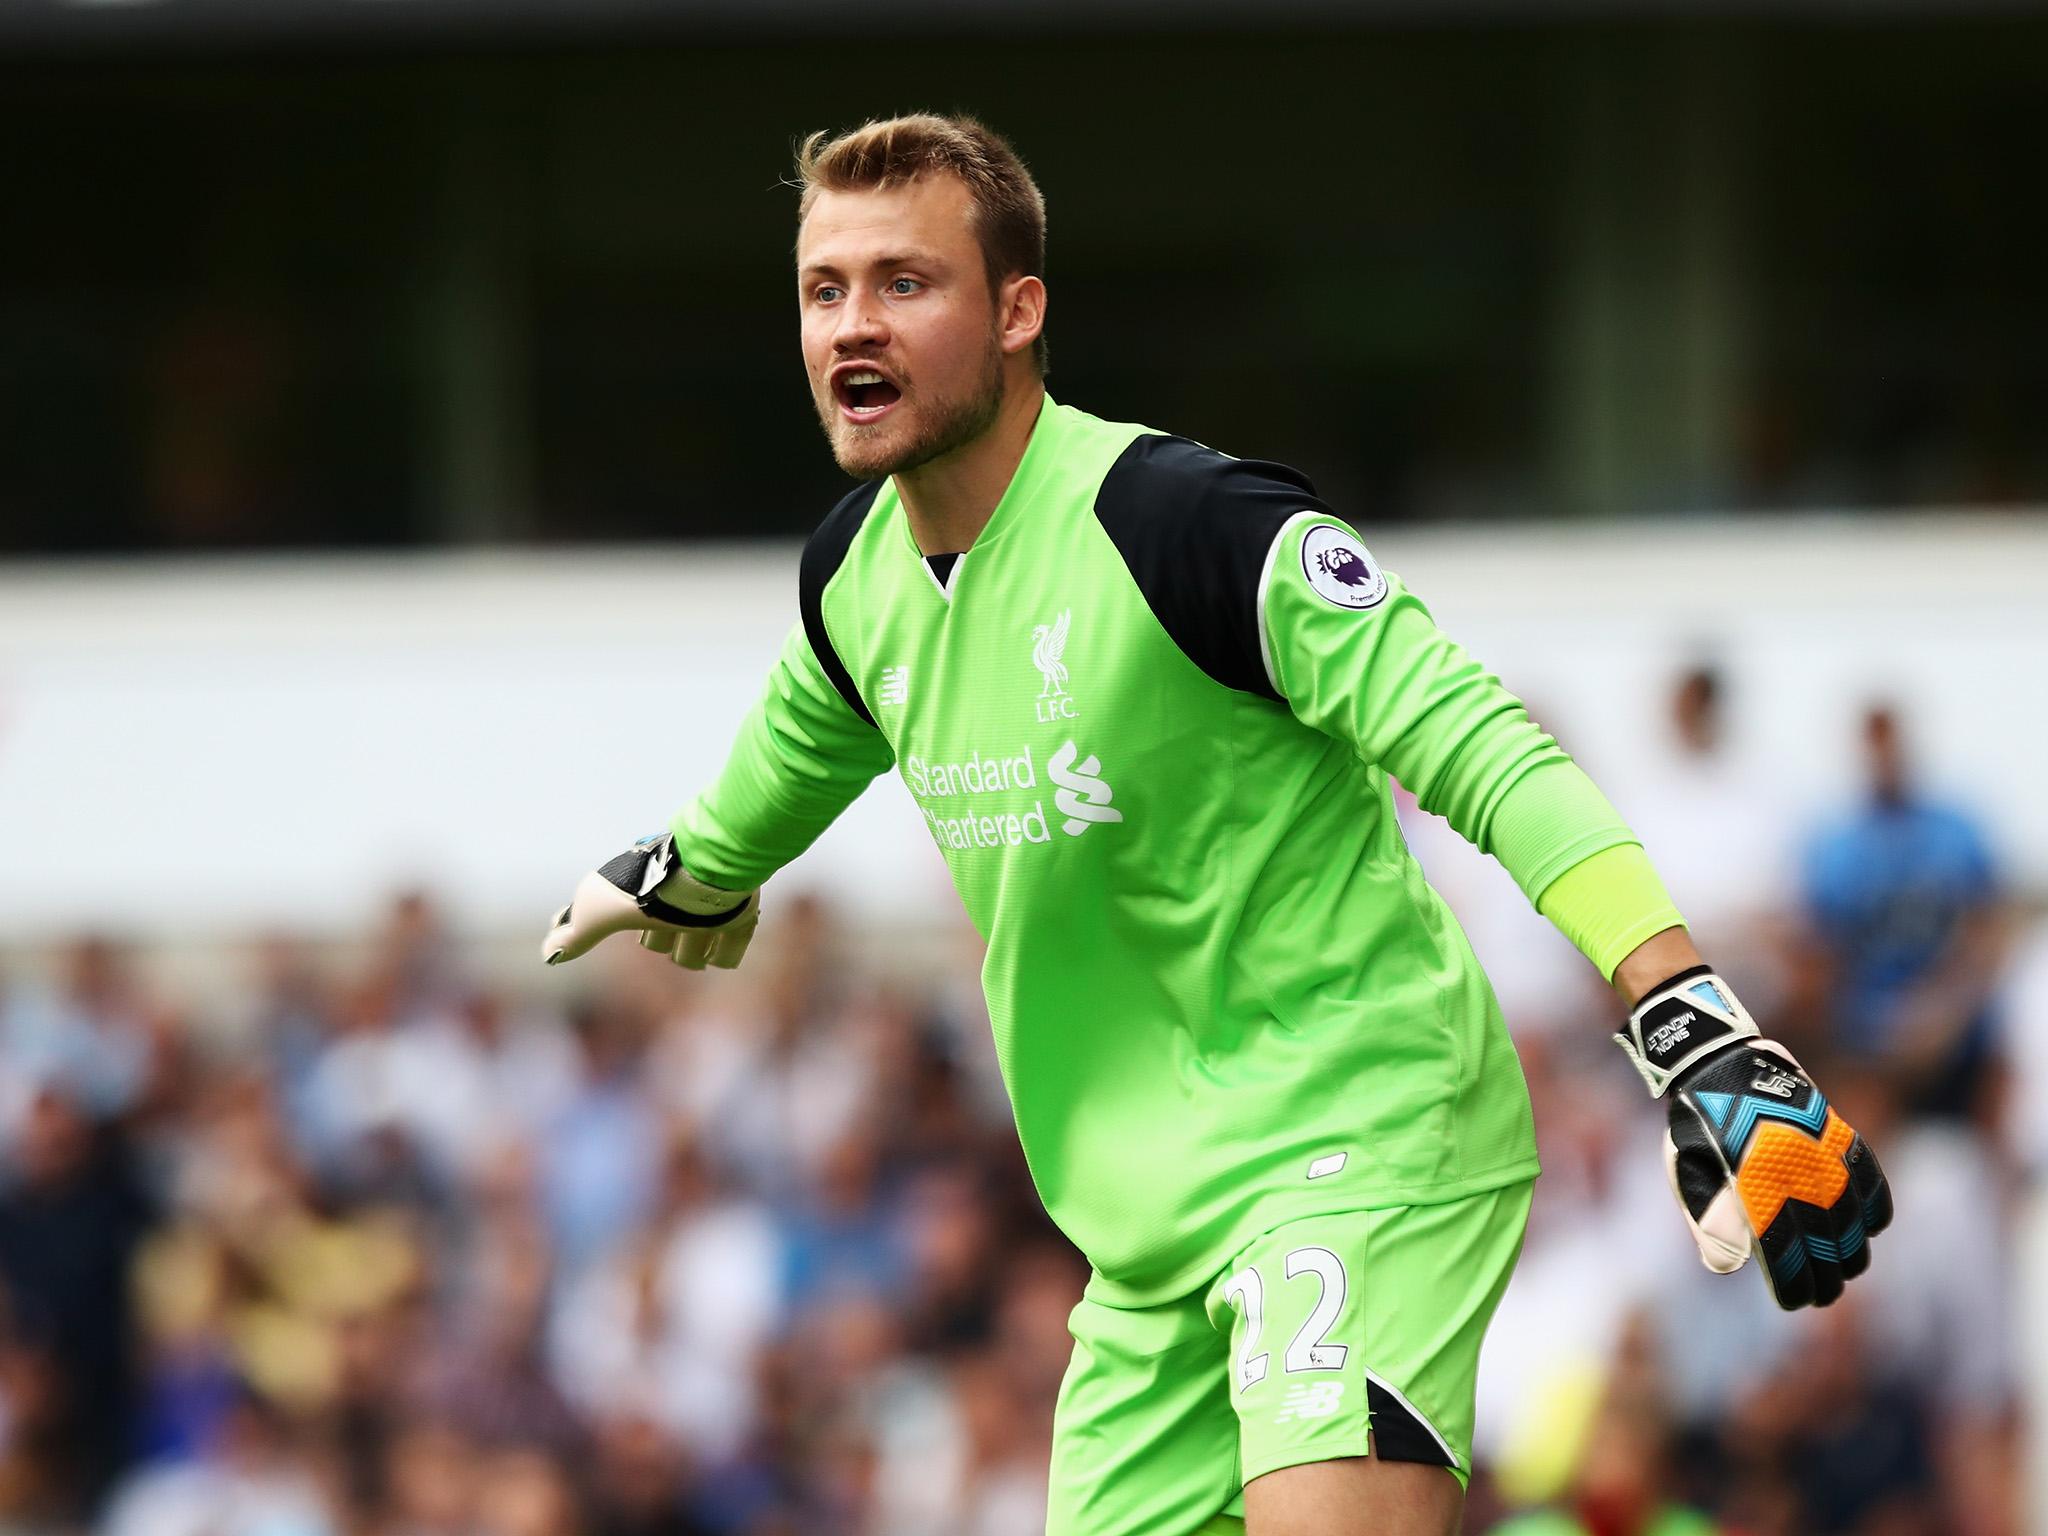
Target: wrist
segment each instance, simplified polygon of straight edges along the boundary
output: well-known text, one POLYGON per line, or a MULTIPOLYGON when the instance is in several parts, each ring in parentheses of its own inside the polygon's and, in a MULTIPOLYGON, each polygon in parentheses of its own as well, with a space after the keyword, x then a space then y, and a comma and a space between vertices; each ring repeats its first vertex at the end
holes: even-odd
POLYGON ((1652 992, 1685 971, 1704 967, 1704 962, 1684 926, 1665 928, 1638 945, 1618 964, 1612 975, 1612 984, 1627 1007, 1634 1009, 1652 992))
POLYGON ((1733 1045, 1761 1036, 1760 1030, 1724 980, 1703 963, 1685 969, 1647 988, 1630 1014, 1627 1028, 1614 1036, 1655 1097, 1663 1097, 1682 1074, 1733 1045))
POLYGON ((666 920, 690 926, 721 921, 737 912, 746 905, 752 893, 748 891, 734 891, 713 885, 690 874, 675 854, 671 842, 668 860, 662 877, 647 894, 647 900, 667 910, 666 920))

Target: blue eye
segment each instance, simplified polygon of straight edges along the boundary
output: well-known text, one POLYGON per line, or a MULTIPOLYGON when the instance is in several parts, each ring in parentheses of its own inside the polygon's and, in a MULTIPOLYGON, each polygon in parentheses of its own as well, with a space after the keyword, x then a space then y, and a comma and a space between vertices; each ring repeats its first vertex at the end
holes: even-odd
POLYGON ((891 282, 890 291, 900 296, 906 296, 923 286, 916 280, 905 277, 899 277, 891 282))
POLYGON ((814 297, 818 302, 825 303, 835 302, 842 292, 836 286, 826 285, 821 285, 814 293, 814 297))

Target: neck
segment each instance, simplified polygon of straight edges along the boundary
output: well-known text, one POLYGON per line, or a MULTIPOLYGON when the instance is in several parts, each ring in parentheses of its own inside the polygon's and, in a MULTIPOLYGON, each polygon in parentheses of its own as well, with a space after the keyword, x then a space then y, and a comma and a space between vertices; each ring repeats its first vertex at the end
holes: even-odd
POLYGON ((1028 445, 1044 399, 1043 383, 1035 375, 1009 388, 995 422, 980 437, 932 462, 895 477, 895 485, 915 541, 923 554, 967 551, 986 525, 1007 490, 1028 445))

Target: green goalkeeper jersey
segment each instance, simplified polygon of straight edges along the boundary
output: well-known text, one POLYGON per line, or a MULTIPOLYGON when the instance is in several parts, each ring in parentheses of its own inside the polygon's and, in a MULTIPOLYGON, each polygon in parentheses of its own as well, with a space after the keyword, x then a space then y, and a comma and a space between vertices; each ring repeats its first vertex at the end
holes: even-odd
POLYGON ((1491 990, 1458 926, 1411 858, 1395 819, 1389 774, 1513 872, 1532 899, 1572 864, 1632 837, 1597 792, 1494 678, 1463 653, 1299 474, 1046 402, 1011 485, 972 548, 945 567, 920 555, 892 482, 867 484, 836 507, 806 548, 800 571, 801 616, 720 777, 673 822, 684 864, 704 880, 747 889, 798 855, 879 772, 898 768, 988 948, 983 978, 998 1053, 1028 1164, 1049 1213, 1094 1264, 1098 1299, 1138 1307, 1188 1291, 1257 1233, 1309 1214, 1446 1201, 1535 1175, 1528 1094, 1491 990))

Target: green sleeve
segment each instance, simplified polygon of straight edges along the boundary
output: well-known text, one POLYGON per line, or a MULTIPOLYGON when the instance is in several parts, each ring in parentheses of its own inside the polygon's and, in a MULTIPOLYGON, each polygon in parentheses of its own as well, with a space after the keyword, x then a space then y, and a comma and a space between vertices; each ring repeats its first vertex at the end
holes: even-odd
POLYGON ((1320 512, 1301 515, 1283 529, 1272 552, 1262 609, 1271 680, 1300 720, 1354 747, 1362 759, 1392 773, 1421 803, 1508 870, 1533 904, 1560 874, 1605 848, 1636 841, 1611 804, 1503 685, 1437 627, 1423 603, 1397 578, 1373 567, 1361 544, 1352 544, 1371 580, 1354 575, 1341 603, 1319 591, 1304 561, 1303 537, 1315 532, 1325 543, 1335 520, 1320 512))
POLYGON ((1638 843, 1612 846, 1573 866, 1542 891, 1537 909, 1598 967, 1604 979, 1611 981, 1616 968, 1639 944, 1668 929, 1683 926, 1685 922, 1638 843))
POLYGON ((880 731, 855 713, 823 672, 800 624, 793 628, 770 675, 764 695, 746 717, 724 767, 715 781, 680 810, 671 825, 684 866, 701 880, 734 890, 751 889, 802 853, 876 776, 891 766, 894 756, 880 731))

